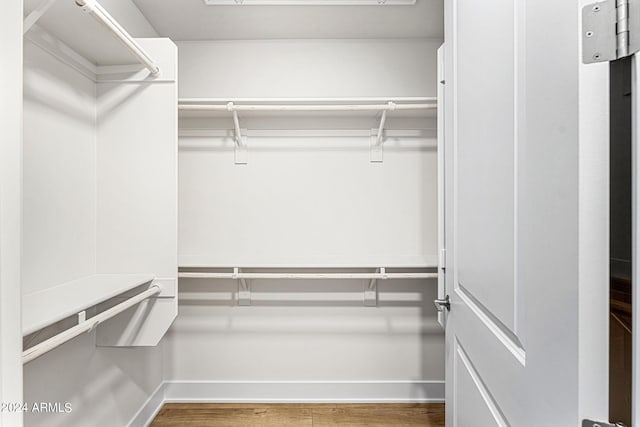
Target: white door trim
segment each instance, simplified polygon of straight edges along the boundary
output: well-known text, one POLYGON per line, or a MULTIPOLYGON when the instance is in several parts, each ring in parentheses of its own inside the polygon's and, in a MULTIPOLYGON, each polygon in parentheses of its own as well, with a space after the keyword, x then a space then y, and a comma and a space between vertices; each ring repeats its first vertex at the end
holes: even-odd
POLYGON ((0 15, 0 51, 2 67, 0 67, 0 159, 0 402, 15 405, 0 410, 0 426, 11 427, 22 427, 22 416, 19 405, 22 401, 22 365, 21 356, 22 346, 21 323, 21 207, 22 97, 22 33, 23 11, 22 1, 12 1, 4 3, 0 15))

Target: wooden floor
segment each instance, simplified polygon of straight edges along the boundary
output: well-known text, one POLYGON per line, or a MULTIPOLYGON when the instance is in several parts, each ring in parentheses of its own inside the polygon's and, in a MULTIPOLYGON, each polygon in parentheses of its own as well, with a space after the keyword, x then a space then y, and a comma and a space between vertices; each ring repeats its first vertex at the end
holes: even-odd
POLYGON ((311 427, 342 426, 393 427, 408 426, 439 427, 445 425, 445 411, 444 404, 199 404, 164 404, 150 427, 242 427, 246 426, 277 427, 311 427))

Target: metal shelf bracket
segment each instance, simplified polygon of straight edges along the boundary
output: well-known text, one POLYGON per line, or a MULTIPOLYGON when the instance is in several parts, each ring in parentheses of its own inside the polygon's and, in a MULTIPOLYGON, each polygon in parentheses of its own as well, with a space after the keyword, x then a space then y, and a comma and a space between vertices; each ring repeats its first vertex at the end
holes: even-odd
POLYGON ((247 306, 251 305, 251 291, 250 284, 247 279, 239 277, 239 268, 234 268, 233 277, 234 279, 238 280, 237 303, 241 306, 247 306))
POLYGON ((382 275, 380 279, 376 278, 370 280, 367 287, 364 292, 364 306, 371 307, 376 307, 378 303, 378 291, 377 280, 385 280, 388 278, 385 268, 380 268, 378 272, 382 275))
POLYGON ((247 130, 240 127, 239 118, 238 113, 233 102, 229 102, 227 105, 227 110, 232 112, 234 124, 235 155, 235 164, 247 164, 248 160, 247 143, 247 130))
POLYGON ((383 152, 384 132, 387 116, 388 111, 394 111, 396 108, 396 104, 392 102, 388 102, 386 109, 382 111, 380 122, 378 129, 372 129, 371 134, 371 150, 370 161, 373 163, 383 163, 383 152))

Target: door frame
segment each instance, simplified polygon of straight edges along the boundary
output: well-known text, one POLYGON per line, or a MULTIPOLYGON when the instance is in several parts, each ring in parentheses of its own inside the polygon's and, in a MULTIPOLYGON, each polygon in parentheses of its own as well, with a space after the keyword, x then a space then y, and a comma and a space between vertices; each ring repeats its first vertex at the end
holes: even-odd
POLYGON ((631 256, 632 266, 632 382, 632 395, 631 400, 633 425, 640 424, 640 338, 638 333, 640 326, 640 278, 638 277, 640 265, 640 173, 640 150, 637 145, 640 141, 640 121, 637 117, 640 112, 640 54, 634 54, 632 60, 632 134, 631 138, 632 160, 632 248, 631 256))
MULTIPOLYGON (((22 388, 22 378, 21 289, 21 215, 22 198, 21 189, 22 175, 22 69, 23 65, 22 46, 23 1, 19 0, 4 3, 0 18, 0 53, 3 65, 0 69, 0 113, 0 129, 2 133, 0 144, 0 402, 4 404, 21 404, 23 399, 22 388)), ((22 426, 22 415, 20 406, 0 409, 0 426, 13 427, 22 426)))

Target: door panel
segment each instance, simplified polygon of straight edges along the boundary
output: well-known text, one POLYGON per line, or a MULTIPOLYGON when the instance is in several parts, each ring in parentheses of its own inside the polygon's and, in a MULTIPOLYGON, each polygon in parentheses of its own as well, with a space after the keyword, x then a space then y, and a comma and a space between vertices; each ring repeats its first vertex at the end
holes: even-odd
POLYGON ((498 409, 495 401, 480 378, 477 372, 459 344, 456 341, 455 364, 455 395, 456 405, 467 409, 464 411, 457 411, 455 415, 454 425, 458 427, 490 426, 505 427, 509 425, 504 418, 498 409))
POLYGON ((458 284, 485 307, 508 329, 515 332, 514 297, 514 151, 514 36, 513 7, 511 0, 492 2, 489 8, 486 3, 475 0, 459 0, 458 5, 457 26, 459 30, 454 48, 457 52, 456 85, 457 157, 458 246, 457 261, 458 284), (497 23, 490 32, 485 28, 487 22, 497 23))
POLYGON ((519 425, 508 422, 518 401, 524 397, 512 391, 520 377, 527 358, 517 328, 516 231, 517 147, 516 119, 520 106, 517 101, 517 84, 518 61, 514 47, 523 29, 516 20, 514 0, 503 0, 490 4, 469 0, 456 0, 455 7, 456 32, 453 45, 455 63, 453 68, 454 128, 454 242, 453 299, 455 323, 456 371, 462 381, 465 377, 475 386, 463 392, 456 386, 455 395, 466 394, 466 400, 457 400, 455 417, 462 420, 468 418, 471 423, 458 425, 519 425))
POLYGON ((554 0, 501 0, 490 2, 455 0, 445 2, 444 114, 446 267, 445 284, 452 306, 446 317, 447 367, 447 426, 578 426, 582 418, 607 419, 606 398, 593 399, 597 390, 607 390, 607 337, 600 325, 607 322, 606 290, 608 286, 608 195, 606 191, 608 139, 608 65, 583 66, 580 62, 580 12, 583 2, 558 2, 554 0))

